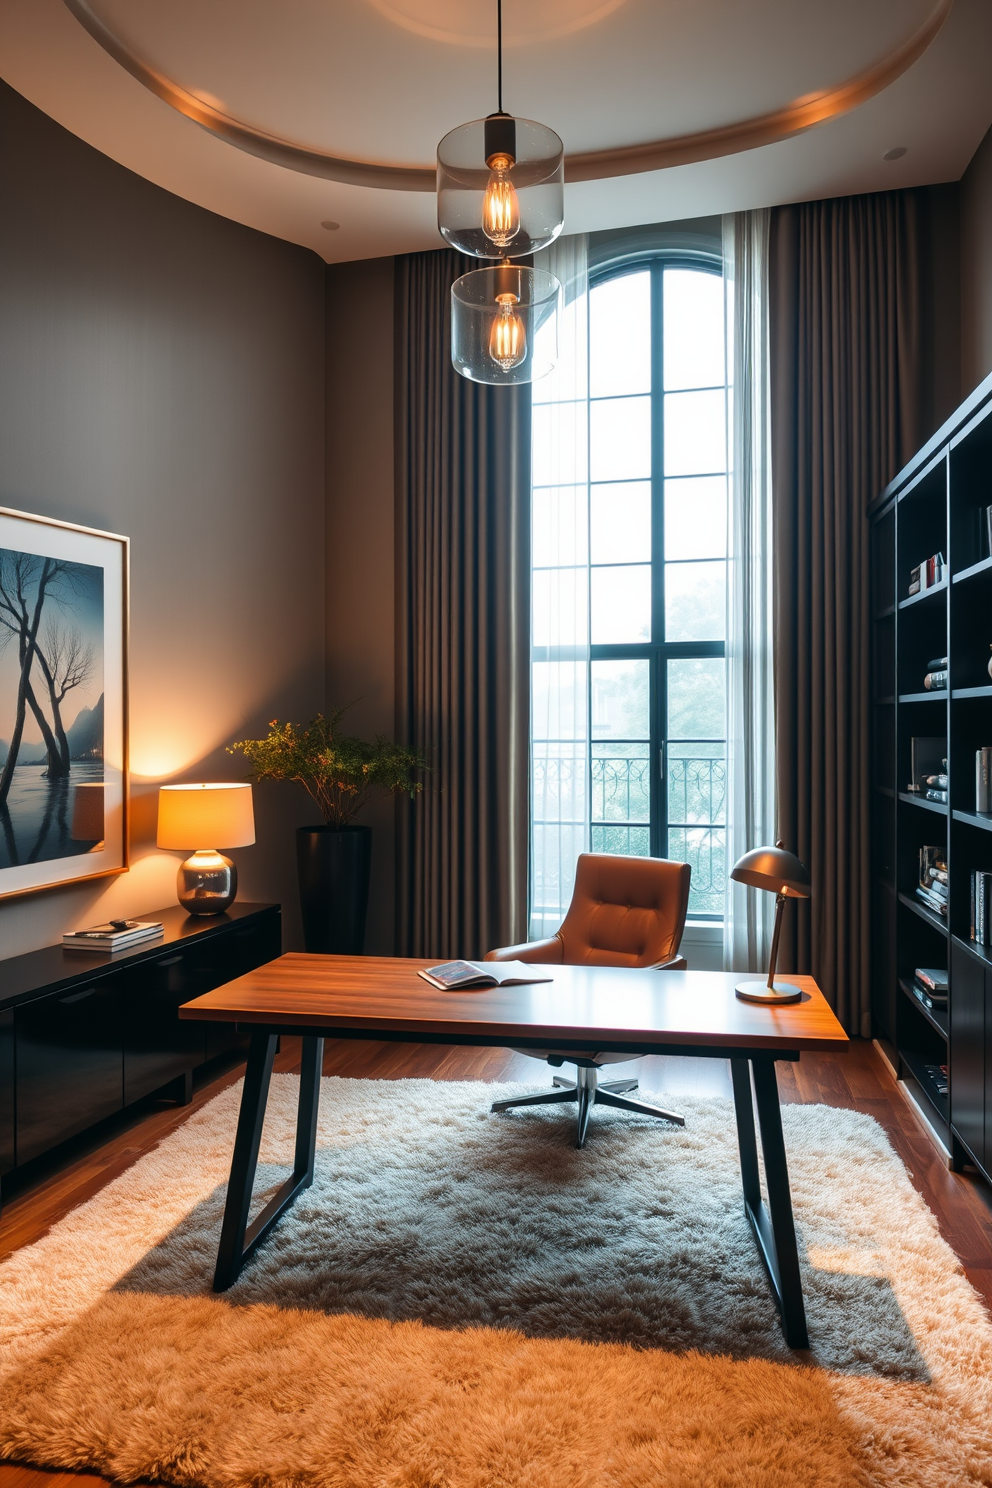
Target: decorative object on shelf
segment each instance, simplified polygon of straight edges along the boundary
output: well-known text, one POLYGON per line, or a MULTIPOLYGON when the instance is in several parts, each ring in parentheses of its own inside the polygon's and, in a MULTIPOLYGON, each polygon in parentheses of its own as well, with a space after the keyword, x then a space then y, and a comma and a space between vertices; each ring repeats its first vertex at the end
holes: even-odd
POLYGON ((126 661, 128 538, 0 507, 0 898, 121 872, 127 870, 127 772, 126 661))
POLYGON ((975 807, 976 813, 992 813, 992 746, 982 746, 976 752, 975 760, 976 770, 976 798, 975 807))
POLYGON ((273 720, 265 739, 237 741, 227 751, 244 753, 255 781, 287 780, 299 783, 319 807, 324 823, 296 829, 297 857, 305 946, 311 953, 362 954, 371 868, 371 829, 352 820, 377 792, 415 796, 424 788, 417 775, 430 767, 422 751, 391 742, 379 734, 372 742, 338 732, 338 723, 347 709, 334 709, 328 718, 319 713, 305 728, 273 720))
POLYGON ((948 665, 948 657, 944 656, 931 659, 926 664, 926 673, 923 684, 925 690, 930 691, 943 690, 947 689, 949 676, 948 665))
POLYGON ((255 838, 251 785, 244 782, 164 785, 159 792, 157 846, 169 849, 188 849, 199 842, 211 845, 197 848, 180 866, 177 877, 178 902, 190 915, 212 915, 224 913, 235 900, 237 892, 237 868, 217 850, 218 846, 230 848, 254 844, 255 838))
POLYGON ((945 850, 941 847, 926 844, 919 849, 919 880, 915 892, 917 897, 934 913, 946 920, 948 911, 949 884, 945 850))
POLYGON ((924 794, 927 788, 926 783, 928 776, 940 774, 946 772, 946 738, 942 736, 912 736, 910 740, 910 780, 907 786, 907 792, 913 794, 924 794))
POLYGON ((735 989, 736 996, 742 1000, 771 1004, 791 1003, 801 999, 803 991, 794 983, 774 981, 780 940, 783 913, 787 898, 810 898, 810 882, 808 872, 798 857, 786 850, 781 840, 773 847, 761 847, 744 854, 736 863, 731 874, 733 880, 777 894, 776 911, 767 981, 749 980, 738 983, 735 989))
MULTIPOLYGON (((437 151, 437 207, 439 232, 450 245, 473 257, 506 260, 536 253, 554 241, 564 225, 563 142, 547 126, 505 113, 502 100, 502 0, 497 0, 497 112, 453 129, 440 141, 437 151)), ((532 382, 552 369, 557 358, 557 316, 561 287, 556 278, 529 266, 504 264, 467 273, 452 285, 451 315, 452 363, 459 373, 471 380, 492 385, 512 385, 532 382)))

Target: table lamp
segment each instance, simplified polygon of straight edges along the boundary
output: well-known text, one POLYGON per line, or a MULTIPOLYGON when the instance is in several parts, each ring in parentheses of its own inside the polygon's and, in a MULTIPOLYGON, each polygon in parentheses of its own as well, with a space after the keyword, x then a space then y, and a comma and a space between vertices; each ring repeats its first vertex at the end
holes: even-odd
POLYGON ((737 984, 735 990, 737 997, 743 1000, 767 1004, 783 1004, 798 1001, 802 996, 802 988, 792 983, 774 981, 779 946, 783 912, 788 898, 810 898, 810 880, 806 868, 796 856, 785 849, 782 842, 777 842, 774 847, 759 847, 743 855, 733 867, 731 879, 753 887, 777 893, 776 910, 767 982, 748 980, 737 984))
POLYGON ((211 915, 224 913, 235 900, 237 889, 237 870, 233 863, 216 850, 218 846, 235 847, 253 844, 255 840, 251 784, 246 783, 211 783, 162 786, 159 793, 157 846, 171 849, 189 849, 199 843, 210 843, 210 847, 199 847, 180 866, 177 878, 178 902, 192 915, 211 915))

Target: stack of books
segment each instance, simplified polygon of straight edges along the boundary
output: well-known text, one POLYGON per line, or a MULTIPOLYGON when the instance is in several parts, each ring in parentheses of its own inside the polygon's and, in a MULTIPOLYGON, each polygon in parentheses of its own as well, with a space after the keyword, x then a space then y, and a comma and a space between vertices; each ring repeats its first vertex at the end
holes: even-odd
POLYGON ((84 929, 65 933, 62 939, 63 946, 72 949, 104 953, 116 951, 159 938, 163 933, 162 922, 147 922, 119 919, 84 929))
POLYGON ((949 894, 948 873, 944 849, 936 846, 922 846, 919 853, 919 883, 916 889, 916 894, 931 911, 946 919, 948 912, 948 900, 949 894))
MULTIPOLYGON (((945 769, 941 772, 923 777, 923 782, 925 789, 925 799, 946 805, 948 801, 948 792, 949 778, 945 769)), ((942 762, 946 765, 946 761, 942 762)))
POLYGON ((981 946, 992 944, 992 873, 977 870, 971 873, 971 914, 970 937, 972 941, 981 946))
POLYGON ((948 1002, 948 988, 947 971, 938 968, 926 967, 916 967, 912 987, 915 996, 930 1010, 946 1010, 948 1002))
POLYGON ((930 659, 926 664, 926 671, 923 684, 924 690, 931 691, 946 690, 948 683, 948 656, 930 659))
POLYGON ((911 570, 908 593, 910 596, 930 589, 943 582, 945 575, 945 564, 942 552, 938 552, 911 570))

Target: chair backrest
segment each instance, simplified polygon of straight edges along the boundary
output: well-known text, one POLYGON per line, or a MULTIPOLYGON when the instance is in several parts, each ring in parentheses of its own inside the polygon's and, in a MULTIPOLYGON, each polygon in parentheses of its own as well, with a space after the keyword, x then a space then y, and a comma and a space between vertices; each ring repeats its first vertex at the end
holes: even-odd
POLYGON ((572 901, 558 935, 564 945, 563 963, 627 967, 651 967, 677 956, 686 918, 691 872, 689 864, 660 859, 588 853, 578 856, 572 901))

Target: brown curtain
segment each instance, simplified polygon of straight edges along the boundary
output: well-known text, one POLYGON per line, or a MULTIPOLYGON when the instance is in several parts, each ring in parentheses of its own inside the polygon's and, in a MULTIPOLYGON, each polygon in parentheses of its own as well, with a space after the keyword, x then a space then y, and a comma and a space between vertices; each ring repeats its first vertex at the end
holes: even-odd
POLYGON ((867 506, 913 453, 922 437, 922 274, 925 202, 917 192, 891 192, 777 208, 771 219, 770 318, 775 605, 775 675, 779 835, 811 870, 812 898, 787 915, 781 965, 814 975, 849 1032, 869 1037, 869 661, 867 506))
POLYGON ((454 371, 450 359, 450 287, 455 277, 480 265, 448 250, 403 256, 397 260, 396 306, 397 550, 397 726, 401 737, 426 748, 435 766, 422 798, 400 806, 398 869, 398 952, 409 955, 478 958, 491 948, 523 940, 526 926, 528 858, 530 495, 530 388, 492 388, 470 383, 454 371))

